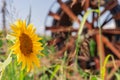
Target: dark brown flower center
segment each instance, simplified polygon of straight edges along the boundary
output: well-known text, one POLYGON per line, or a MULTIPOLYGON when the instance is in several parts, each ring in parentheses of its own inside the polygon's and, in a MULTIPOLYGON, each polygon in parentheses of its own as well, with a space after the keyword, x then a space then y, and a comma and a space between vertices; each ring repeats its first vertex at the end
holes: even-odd
POLYGON ((19 38, 20 42, 20 47, 21 53, 22 53, 26 56, 33 52, 33 45, 32 41, 30 37, 24 33, 23 32, 19 38))

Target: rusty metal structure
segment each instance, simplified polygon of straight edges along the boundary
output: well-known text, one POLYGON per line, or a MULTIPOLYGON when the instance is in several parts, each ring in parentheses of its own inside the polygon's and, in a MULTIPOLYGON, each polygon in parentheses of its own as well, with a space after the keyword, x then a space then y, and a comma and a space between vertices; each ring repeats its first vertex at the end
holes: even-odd
MULTIPOLYGON (((85 23, 83 33, 79 36, 84 36, 84 39, 80 45, 80 50, 78 58, 79 58, 79 61, 89 61, 90 57, 91 59, 89 48, 89 40, 92 39, 96 42, 96 45, 95 58, 93 58, 96 63, 95 67, 99 68, 99 63, 100 55, 102 55, 102 62, 104 62, 105 58, 105 56, 109 53, 110 53, 115 56, 115 62, 117 65, 119 69, 120 65, 120 39, 120 5, 119 5, 117 0, 100 0, 100 3, 99 0, 68 0, 64 1, 60 0, 57 0, 52 6, 47 16, 45 25, 46 27, 46 31, 50 31, 53 38, 52 40, 48 41, 49 45, 53 45, 56 46, 57 51, 56 55, 62 57, 64 52, 67 51, 68 51, 69 55, 69 60, 71 61, 73 60, 73 56, 75 56, 75 43, 79 26, 79 25, 76 24, 81 24, 82 19, 86 11, 92 9, 96 9, 100 8, 101 12, 100 11, 100 16, 98 13, 94 12, 91 13, 89 18, 87 19, 85 23), (115 24, 113 29, 109 29, 110 23, 113 21, 115 24), (49 18, 51 18, 50 21, 51 21, 49 25, 47 23, 49 18), (101 35, 99 32, 99 27, 101 27, 101 35), (109 27, 106 29, 103 27, 107 25, 109 27), (100 24, 100 20, 102 20, 102 21, 100 24), (58 5, 56 8, 56 4, 58 5), (83 53, 82 55, 80 54, 83 53)), ((111 59, 107 65, 107 67, 112 68, 111 71, 112 72, 108 75, 107 79, 110 80, 113 75, 114 71, 115 73, 117 69, 113 68, 112 60, 111 59)), ((80 62, 77 64, 82 63, 80 62)))

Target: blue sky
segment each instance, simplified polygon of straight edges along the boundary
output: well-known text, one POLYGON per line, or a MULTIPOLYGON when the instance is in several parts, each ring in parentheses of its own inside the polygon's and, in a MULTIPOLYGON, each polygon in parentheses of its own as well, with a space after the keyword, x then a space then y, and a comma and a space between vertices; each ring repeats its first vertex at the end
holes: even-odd
MULTIPOLYGON (((9 24, 12 22, 14 22, 16 18, 17 19, 24 19, 22 20, 26 19, 29 13, 30 5, 32 10, 32 11, 31 15, 32 13, 31 19, 31 23, 34 24, 37 29, 37 33, 41 34, 42 36, 44 33, 44 25, 45 19, 48 13, 51 6, 56 0, 6 0, 7 2, 7 8, 9 13, 8 15, 12 14, 12 17, 7 16, 8 19, 7 20, 8 24, 7 22, 7 26, 9 29, 9 24), (15 16, 15 19, 14 18, 15 16)), ((3 26, 1 26, 2 24, 2 15, 0 12, 0 28, 3 26)), ((0 9, 1 11, 2 4, 2 2, 1 4, 2 0, 0 0, 0 9)), ((112 24, 111 22, 111 26, 115 26, 112 24)), ((117 0, 119 1, 120 1, 120 0, 117 0)))
MULTIPOLYGON (((31 23, 33 23, 37 29, 37 32, 41 34, 43 34, 44 30, 44 22, 47 15, 50 7, 54 1, 57 1, 55 0, 6 0, 7 2, 7 7, 10 14, 14 14, 13 15, 16 19, 19 18, 24 20, 25 19, 26 19, 29 13, 30 5, 32 10, 31 23), (12 10, 10 10, 10 6, 12 6, 12 10)), ((2 3, 0 3, 0 7, 2 7, 2 3)), ((1 17, 1 12, 0 14, 0 19, 1 17)), ((0 20, 0 25, 1 23, 1 18, 0 20)), ((1 2, 3 0, 0 1, 1 2)))

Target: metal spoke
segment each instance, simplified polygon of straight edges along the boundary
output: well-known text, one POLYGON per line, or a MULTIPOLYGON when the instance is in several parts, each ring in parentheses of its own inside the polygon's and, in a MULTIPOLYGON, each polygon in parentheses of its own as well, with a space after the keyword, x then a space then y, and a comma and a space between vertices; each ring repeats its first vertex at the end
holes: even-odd
POLYGON ((50 11, 48 15, 53 17, 54 19, 59 21, 60 20, 60 16, 57 14, 50 11))

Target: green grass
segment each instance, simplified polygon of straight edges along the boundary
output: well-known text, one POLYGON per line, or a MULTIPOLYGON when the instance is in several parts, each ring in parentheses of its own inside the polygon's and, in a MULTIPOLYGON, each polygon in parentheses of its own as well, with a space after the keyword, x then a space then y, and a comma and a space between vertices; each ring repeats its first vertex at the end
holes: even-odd
MULTIPOLYGON (((30 72, 26 72, 24 69, 22 72, 21 68, 21 64, 18 65, 17 61, 16 60, 16 56, 14 55, 12 55, 12 61, 6 68, 4 72, 1 80, 71 80, 69 79, 74 80, 78 80, 76 79, 80 80, 82 78, 84 80, 103 80, 101 79, 100 78, 100 73, 96 74, 96 75, 88 71, 89 72, 87 72, 83 70, 79 67, 78 68, 78 63, 75 61, 73 66, 70 66, 66 65, 68 62, 67 58, 68 54, 67 51, 65 52, 63 57, 62 58, 58 58, 55 56, 56 52, 54 47, 52 46, 47 46, 47 42, 48 38, 43 37, 43 40, 41 41, 45 46, 44 45, 44 50, 42 52, 46 55, 44 56, 40 56, 41 64, 41 68, 35 68, 35 70, 30 72)), ((8 55, 0 55, 0 57, 4 60, 6 59, 8 55)), ((119 78, 120 73, 118 72, 115 74, 117 79, 118 80, 119 78)))

